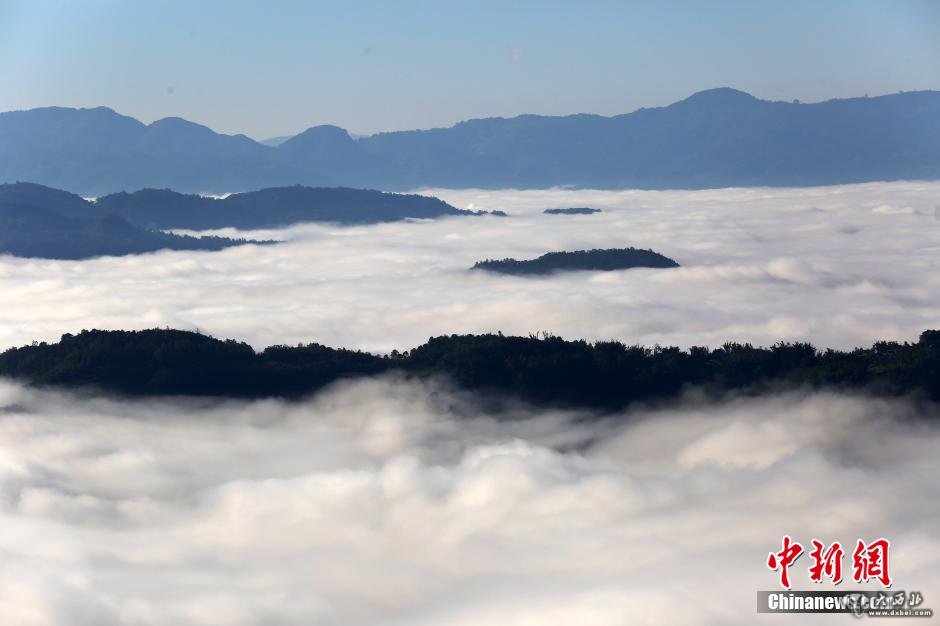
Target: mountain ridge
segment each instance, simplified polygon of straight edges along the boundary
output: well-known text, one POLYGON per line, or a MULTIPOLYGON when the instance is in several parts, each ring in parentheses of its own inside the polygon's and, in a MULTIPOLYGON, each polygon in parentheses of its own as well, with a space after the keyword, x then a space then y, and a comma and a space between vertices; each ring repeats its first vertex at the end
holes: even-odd
POLYGON ((166 329, 129 331, 84 330, 77 334, 65 333, 57 343, 37 343, 0 352, 0 375, 36 386, 94 389, 129 395, 156 396, 192 395, 258 398, 302 397, 339 380, 382 374, 448 378, 460 388, 494 396, 493 392, 545 405, 618 410, 636 403, 678 398, 692 387, 711 393, 744 395, 774 390, 810 388, 852 390, 872 397, 905 395, 940 401, 940 330, 924 330, 916 343, 877 342, 870 347, 848 351, 818 350, 810 344, 778 342, 767 348, 731 342, 714 349, 702 346, 681 350, 675 347, 630 345, 617 341, 566 340, 552 335, 507 336, 499 334, 437 336, 410 350, 381 355, 312 343, 293 347, 278 344, 257 352, 244 342, 218 339, 197 332, 166 329))
POLYGON ((543 188, 558 186, 607 188, 688 189, 736 186, 801 186, 940 177, 940 91, 918 91, 808 103, 762 100, 730 86, 700 91, 667 106, 644 108, 610 117, 581 113, 563 116, 526 115, 467 119, 448 127, 384 132, 354 139, 344 128, 326 124, 311 127, 275 145, 265 145, 242 134, 228 135, 174 116, 146 124, 106 107, 77 109, 54 107, 0 113, 0 182, 31 181, 92 196, 148 187, 194 192, 219 193, 288 185, 368 187, 396 191, 426 187, 543 188))
POLYGON ((89 201, 69 192, 33 183, 0 183, 0 207, 32 207, 37 210, 53 212, 69 219, 101 219, 110 215, 118 216, 138 228, 149 230, 187 229, 202 230, 230 227, 245 229, 277 227, 309 222, 327 222, 343 224, 362 224, 417 219, 430 219, 447 216, 501 215, 501 212, 474 211, 458 209, 434 196, 380 192, 376 190, 339 187, 306 187, 298 185, 266 188, 232 194, 219 198, 181 193, 168 189, 145 188, 130 193, 121 191, 89 201))

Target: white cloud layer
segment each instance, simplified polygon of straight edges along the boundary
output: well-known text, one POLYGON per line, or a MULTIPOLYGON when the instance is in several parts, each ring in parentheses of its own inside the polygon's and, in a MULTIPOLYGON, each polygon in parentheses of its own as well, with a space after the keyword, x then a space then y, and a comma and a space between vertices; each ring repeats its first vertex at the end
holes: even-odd
MULTIPOLYGON (((199 625, 508 626, 777 623, 754 614, 754 592, 776 584, 763 561, 783 535, 843 541, 888 536, 896 588, 920 589, 935 609, 940 585, 940 444, 933 406, 824 393, 799 393, 710 403, 694 396, 667 407, 642 409, 598 422, 576 412, 495 409, 447 387, 383 378, 339 385, 303 402, 122 401, 32 390, 0 380, 0 623, 21 626, 199 625)), ((566 336, 682 345, 807 339, 821 346, 850 347, 881 339, 913 340, 924 328, 940 328, 939 183, 893 183, 805 189, 738 189, 690 192, 432 190, 457 206, 507 210, 513 218, 465 218, 348 228, 308 225, 246 235, 288 240, 284 245, 65 262, 0 257, 0 349, 87 328, 194 328, 263 345, 312 341, 381 351, 412 347, 439 333, 496 331, 517 334, 546 330, 566 336), (465 271, 485 257, 534 257, 549 250, 631 246, 651 247, 679 261, 683 268, 518 278, 465 271), (605 211, 591 216, 546 216, 544 207, 593 206, 605 211)), ((804 562, 792 573, 798 587, 808 588, 804 562)))
MULTIPOLYGON (((378 378, 334 387, 305 402, 114 401, 32 390, 0 380, 0 611, 3 623, 20 626, 211 625, 478 626, 779 623, 781 617, 755 615, 754 591, 776 588, 776 575, 763 564, 784 533, 804 541, 887 537, 893 541, 890 565, 896 589, 920 589, 936 609, 940 584, 940 482, 940 432, 910 403, 819 393, 800 393, 708 403, 692 398, 665 408, 641 410, 593 423, 577 412, 537 412, 519 406, 494 415, 469 396, 432 384, 378 378)), ((806 556, 790 572, 797 588, 809 588, 806 556)), ((822 616, 798 622, 830 624, 839 618, 822 616)))
POLYGON ((633 344, 718 344, 729 339, 767 344, 779 340, 810 340, 824 347, 852 347, 880 339, 914 340, 924 328, 940 328, 940 213, 940 183, 879 183, 807 189, 736 189, 701 191, 531 191, 429 190, 458 206, 507 210, 513 218, 455 218, 426 223, 401 223, 349 228, 309 225, 248 235, 288 239, 283 246, 237 248, 215 253, 167 252, 143 256, 68 262, 0 258, 0 348, 48 339, 84 328, 137 328, 163 326, 200 329, 218 336, 245 339, 257 347, 275 343, 318 342, 380 351, 412 347, 439 333, 496 331, 517 334, 546 330, 572 338, 622 339, 633 344), (534 278, 509 277, 465 271, 474 261, 488 257, 532 257, 552 250, 629 246, 650 247, 678 260, 684 267, 668 271, 644 270, 534 278), (593 206, 605 212, 587 216, 543 216, 544 207, 593 206))

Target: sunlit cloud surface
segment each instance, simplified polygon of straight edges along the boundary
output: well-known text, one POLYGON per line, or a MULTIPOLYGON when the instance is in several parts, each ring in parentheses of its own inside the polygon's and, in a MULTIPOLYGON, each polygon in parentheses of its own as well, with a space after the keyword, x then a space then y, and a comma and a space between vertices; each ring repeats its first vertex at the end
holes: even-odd
POLYGON ((356 227, 302 225, 280 230, 230 234, 286 240, 283 245, 229 249, 221 252, 165 252, 142 256, 70 262, 0 258, 0 346, 18 345, 86 328, 139 328, 159 326, 201 330, 222 337, 244 339, 259 348, 274 343, 317 342, 380 351, 412 347, 439 333, 501 331, 518 335, 545 330, 570 338, 615 339, 641 344, 715 345, 731 339, 766 344, 781 340, 810 340, 823 347, 851 347, 882 339, 913 340, 922 329, 940 327, 940 222, 937 211, 940 183, 887 183, 804 189, 739 189, 700 191, 528 191, 426 190, 460 207, 506 210, 512 218, 468 217, 356 227), (680 262, 682 269, 566 274, 540 278, 509 277, 466 271, 475 261, 489 257, 531 258, 547 251, 626 246, 649 247, 680 262), (542 215, 543 208, 593 206, 604 212, 585 216, 542 215))
MULTIPOLYGON (((4 622, 20 626, 195 625, 477 625, 755 624, 754 592, 777 587, 776 575, 763 562, 784 535, 829 541, 886 536, 892 540, 891 572, 898 588, 940 589, 940 541, 934 521, 940 513, 940 436, 923 411, 903 400, 886 401, 824 393, 800 393, 707 402, 693 396, 668 406, 605 417, 515 406, 496 412, 441 383, 381 379, 342 384, 303 402, 114 401, 34 391, 0 380, 0 600, 4 622)), ((790 571, 798 589, 809 586, 806 558, 790 571)))

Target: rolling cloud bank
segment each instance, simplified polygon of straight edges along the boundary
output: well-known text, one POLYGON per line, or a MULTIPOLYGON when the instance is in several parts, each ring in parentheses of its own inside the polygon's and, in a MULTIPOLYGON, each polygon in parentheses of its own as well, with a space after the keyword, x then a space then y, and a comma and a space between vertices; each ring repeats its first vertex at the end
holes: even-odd
POLYGON ((378 351, 409 348, 439 334, 499 331, 517 335, 546 330, 568 338, 615 339, 649 345, 715 345, 731 339, 766 344, 781 340, 809 340, 822 347, 848 348, 884 339, 913 340, 926 328, 940 328, 939 220, 940 183, 888 183, 805 189, 735 189, 687 192, 605 191, 429 191, 460 208, 507 210, 512 218, 458 217, 419 223, 398 223, 359 227, 304 225, 278 230, 212 232, 229 236, 287 240, 283 245, 233 248, 219 252, 164 252, 133 257, 71 262, 0 258, 0 348, 47 340, 84 328, 131 329, 168 326, 246 340, 257 348, 277 343, 311 342, 378 351), (548 251, 625 247, 651 248, 679 262, 682 268, 586 274, 572 273, 539 278, 484 275, 466 270, 482 258, 534 258, 548 251), (545 207, 588 206, 605 209, 600 214, 577 216, 543 215, 545 207))
MULTIPOLYGON (((32 388, 0 379, 0 620, 24 626, 301 625, 469 625, 755 624, 754 592, 778 584, 764 561, 784 535, 830 542, 889 537, 895 587, 925 592, 925 605, 936 608, 940 577, 938 408, 922 400, 799 390, 753 397, 707 398, 694 389, 678 400, 604 415, 582 409, 537 409, 506 397, 495 403, 438 379, 415 381, 388 375, 338 383, 302 400, 126 399, 32 388)), ((384 352, 422 344, 431 335, 499 331, 517 335, 546 330, 565 337, 685 346, 737 341, 810 341, 820 347, 849 348, 884 339, 915 341, 923 329, 940 328, 939 183, 880 183, 827 188, 685 191, 429 191, 460 208, 508 211, 510 218, 470 217, 365 226, 302 225, 276 230, 214 232, 228 236, 284 240, 283 244, 201 252, 178 251, 76 262, 0 257, 0 348, 47 340, 85 328, 130 329, 168 326, 246 340, 254 346, 315 342, 384 352), (651 248, 680 262, 680 268, 520 277, 468 271, 484 258, 534 258, 548 251, 625 247, 651 248), (544 215, 552 207, 601 207, 594 215, 544 215)), ((797 588, 808 588, 805 556, 791 571, 797 588)), ((825 615, 798 623, 832 623, 825 615)))
MULTIPOLYGON (((940 490, 935 479, 940 439, 929 409, 908 403, 824 393, 799 393, 707 403, 693 396, 672 405, 603 418, 574 411, 535 412, 519 404, 494 413, 473 397, 436 382, 419 384, 384 378, 335 386, 304 402, 119 401, 38 391, 0 382, 0 597, 5 621, 22 625, 251 624, 586 624, 754 624, 754 590, 777 585, 763 561, 783 534, 851 542, 858 536, 892 538, 892 574, 899 588, 917 586, 928 593, 940 585, 940 544, 933 521, 940 512, 940 490)), ((807 584, 804 562, 790 570, 799 587, 807 584)))

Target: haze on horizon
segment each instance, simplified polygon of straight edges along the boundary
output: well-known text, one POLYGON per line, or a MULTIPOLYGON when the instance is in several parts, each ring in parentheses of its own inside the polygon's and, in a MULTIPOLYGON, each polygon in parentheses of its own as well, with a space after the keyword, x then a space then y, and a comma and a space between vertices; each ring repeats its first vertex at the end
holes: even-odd
POLYGON ((669 2, 657 3, 593 2, 589 8, 529 2, 477 4, 472 10, 419 2, 387 4, 368 0, 338 7, 285 1, 272 8, 245 2, 125 4, 101 0, 79 4, 51 1, 0 0, 0 68, 6 87, 0 95, 0 111, 46 106, 109 107, 147 122, 175 115, 226 133, 244 133, 260 140, 330 122, 356 133, 448 126, 463 119, 531 113, 557 115, 582 112, 612 115, 671 103, 703 89, 729 85, 763 99, 816 101, 835 98, 940 88, 940 42, 935 35, 940 25, 940 4, 918 0, 767 4, 669 2))

